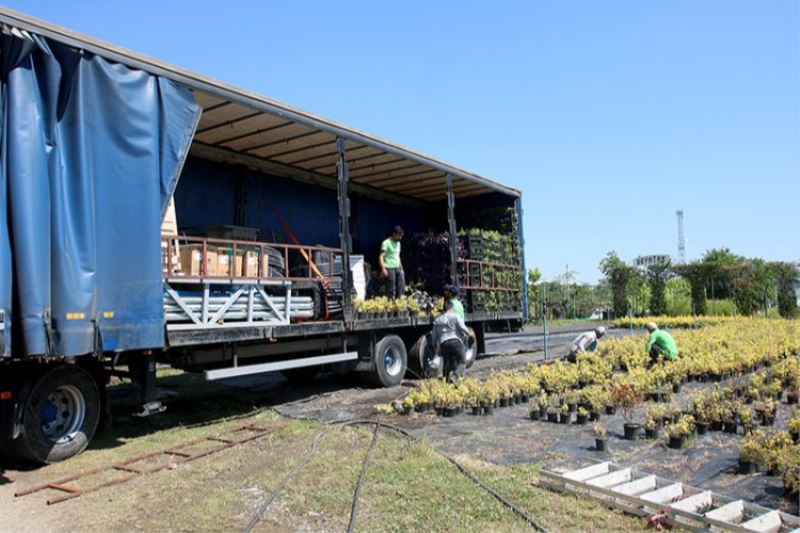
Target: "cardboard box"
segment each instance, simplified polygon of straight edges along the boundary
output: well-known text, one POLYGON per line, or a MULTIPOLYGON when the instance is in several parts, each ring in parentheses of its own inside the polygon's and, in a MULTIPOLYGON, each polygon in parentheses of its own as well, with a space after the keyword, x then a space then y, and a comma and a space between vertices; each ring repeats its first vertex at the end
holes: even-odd
POLYGON ((215 276, 220 275, 218 272, 218 253, 216 248, 207 247, 206 256, 206 268, 205 275, 210 276, 215 276))
POLYGON ((235 268, 237 275, 253 278, 258 276, 258 255, 256 251, 252 250, 247 250, 245 251, 237 252, 235 268))
POLYGON ((231 272, 230 267, 231 267, 230 254, 229 250, 222 249, 217 252, 217 276, 230 276, 231 272))
POLYGON ((200 246, 194 245, 190 246, 181 246, 179 258, 180 270, 180 274, 188 276, 199 276, 200 272, 202 257, 202 250, 200 246))

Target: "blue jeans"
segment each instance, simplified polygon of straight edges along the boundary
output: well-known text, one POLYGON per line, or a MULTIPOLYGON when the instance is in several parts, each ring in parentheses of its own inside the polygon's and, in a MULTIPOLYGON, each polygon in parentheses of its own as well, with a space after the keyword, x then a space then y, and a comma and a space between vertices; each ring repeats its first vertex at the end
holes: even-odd
POLYGON ((405 283, 404 274, 402 270, 398 268, 386 268, 387 272, 387 276, 385 281, 387 297, 394 299, 402 296, 405 288, 405 283))

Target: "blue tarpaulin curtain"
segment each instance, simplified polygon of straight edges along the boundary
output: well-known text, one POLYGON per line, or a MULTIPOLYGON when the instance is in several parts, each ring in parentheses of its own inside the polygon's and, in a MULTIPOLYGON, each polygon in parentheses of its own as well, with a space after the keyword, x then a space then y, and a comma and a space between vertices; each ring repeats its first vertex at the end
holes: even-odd
POLYGON ((3 34, 0 82, 2 133, 0 148, 0 310, 6 314, 4 353, 19 356, 45 354, 69 356, 103 351, 151 348, 164 346, 160 238, 160 223, 187 154, 201 111, 189 90, 169 81, 32 34, 3 34))

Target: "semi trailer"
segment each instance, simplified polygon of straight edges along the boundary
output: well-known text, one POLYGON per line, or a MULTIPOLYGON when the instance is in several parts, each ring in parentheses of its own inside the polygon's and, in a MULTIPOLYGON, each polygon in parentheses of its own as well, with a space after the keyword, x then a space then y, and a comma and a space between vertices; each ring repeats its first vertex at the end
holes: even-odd
MULTIPOLYGON (((353 304, 374 292, 378 247, 393 226, 404 226, 407 235, 445 235, 445 253, 436 259, 442 280, 432 278, 428 264, 407 265, 409 281, 419 287, 447 283, 460 285, 467 309, 466 320, 478 337, 469 359, 485 350, 484 331, 490 323, 524 323, 527 309, 520 191, 471 172, 342 124, 7 9, 0 9, 2 36, 0 180, 0 453, 39 463, 61 461, 83 451, 110 410, 107 389, 111 375, 126 375, 139 385, 143 414, 159 411, 155 375, 158 363, 204 374, 209 381, 267 372, 282 372, 290 381, 307 379, 326 367, 339 373, 356 372, 378 386, 398 386, 409 368, 419 370, 423 365, 434 308, 360 313, 353 304), (487 242, 465 228, 499 231, 510 245, 497 256, 481 255, 487 242)), ((409 242, 403 252, 418 262, 435 261, 430 256, 421 257, 409 242)))

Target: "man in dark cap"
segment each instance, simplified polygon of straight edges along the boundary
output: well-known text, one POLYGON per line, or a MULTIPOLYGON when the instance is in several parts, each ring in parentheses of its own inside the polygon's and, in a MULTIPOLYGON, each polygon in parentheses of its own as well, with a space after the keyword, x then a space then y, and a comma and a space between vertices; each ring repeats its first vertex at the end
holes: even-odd
POLYGON ((445 302, 452 302, 453 312, 457 315, 463 320, 465 320, 465 314, 463 305, 459 298, 460 292, 459 288, 455 285, 448 285, 445 287, 444 294, 445 302))
POLYGON ((401 242, 404 232, 400 226, 396 226, 389 237, 382 242, 379 258, 379 262, 381 277, 385 279, 387 296, 392 299, 402 296, 405 288, 405 284, 404 273, 400 255, 401 249, 401 242))

